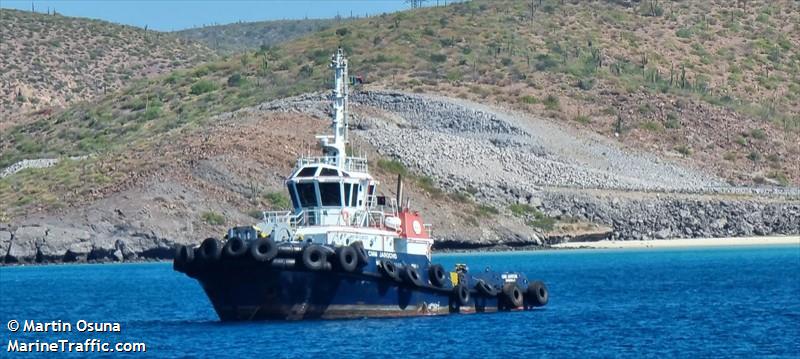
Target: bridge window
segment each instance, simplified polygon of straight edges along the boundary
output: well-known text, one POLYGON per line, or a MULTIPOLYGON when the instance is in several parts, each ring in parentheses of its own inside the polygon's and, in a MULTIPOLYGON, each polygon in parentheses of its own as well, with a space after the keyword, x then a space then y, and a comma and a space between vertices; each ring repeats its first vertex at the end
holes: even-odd
POLYGON ((294 208, 298 208, 300 207, 297 202, 297 198, 295 188, 293 184, 291 183, 287 183, 287 186, 292 203, 293 207, 294 208))
POLYGON ((339 172, 337 170, 329 168, 322 168, 320 174, 320 176, 339 176, 339 172))
POLYGON ((302 208, 303 207, 314 207, 318 206, 315 188, 314 183, 299 183, 296 185, 302 208))
POLYGON ((352 198, 351 194, 352 188, 352 184, 348 183, 344 184, 344 197, 346 207, 347 205, 352 206, 352 198))
POLYGON ((320 194, 322 203, 322 206, 341 206, 341 188, 340 183, 319 183, 320 194))
POLYGON ((317 169, 317 167, 306 167, 301 170, 296 177, 313 177, 317 169))

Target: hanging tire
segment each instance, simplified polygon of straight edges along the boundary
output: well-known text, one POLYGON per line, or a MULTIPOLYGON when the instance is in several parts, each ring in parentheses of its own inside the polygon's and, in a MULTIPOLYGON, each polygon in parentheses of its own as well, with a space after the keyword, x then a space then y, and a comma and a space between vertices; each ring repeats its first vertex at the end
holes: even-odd
POLYGON ((383 272, 388 278, 393 280, 397 282, 401 282, 402 281, 400 276, 399 269, 393 261, 389 260, 381 260, 381 267, 383 272))
POLYGON ((302 258, 302 262, 305 268, 312 271, 318 271, 326 269, 327 260, 327 251, 322 247, 318 245, 310 245, 303 250, 302 258))
POLYGON ((358 265, 361 266, 366 265, 368 262, 369 258, 368 254, 361 241, 357 241, 350 244, 350 246, 354 248, 356 252, 358 259, 358 265))
POLYGON ((470 298, 470 294, 469 290, 466 286, 460 283, 453 288, 453 294, 458 305, 459 306, 464 306, 468 304, 470 298))
POLYGON ((417 269, 410 265, 405 265, 403 272, 403 277, 406 282, 410 284, 415 286, 420 287, 424 286, 424 282, 421 277, 417 269))
POLYGON ((504 298, 510 308, 517 308, 523 305, 523 296, 522 292, 519 287, 516 283, 508 283, 503 286, 503 290, 504 298))
POLYGON ((476 283, 475 287, 478 291, 479 292, 486 296, 493 297, 497 295, 497 290, 492 286, 487 283, 482 279, 478 279, 476 283))
POLYGON ((218 239, 214 238, 206 238, 202 243, 200 247, 199 253, 202 260, 207 263, 212 263, 218 261, 220 258, 222 250, 222 244, 218 239))
POLYGON ((357 252, 355 248, 351 246, 344 246, 336 249, 336 256, 338 260, 339 267, 346 272, 352 272, 356 270, 359 264, 359 260, 357 252))
POLYGON ((238 237, 229 238, 223 248, 223 255, 228 258, 237 258, 242 256, 248 251, 248 247, 242 239, 238 237))
POLYGON ((250 257, 258 262, 266 262, 270 261, 276 257, 278 253, 278 247, 274 241, 270 238, 260 238, 250 243, 249 249, 250 257))
POLYGON ((527 291, 525 296, 527 300, 529 305, 535 307, 539 307, 543 306, 547 304, 549 300, 549 293, 547 288, 543 282, 538 280, 533 282, 528 285, 527 291))
POLYGON ((433 265, 429 266, 428 271, 430 283, 434 286, 439 288, 443 287, 446 281, 446 275, 444 270, 442 266, 438 264, 433 265))

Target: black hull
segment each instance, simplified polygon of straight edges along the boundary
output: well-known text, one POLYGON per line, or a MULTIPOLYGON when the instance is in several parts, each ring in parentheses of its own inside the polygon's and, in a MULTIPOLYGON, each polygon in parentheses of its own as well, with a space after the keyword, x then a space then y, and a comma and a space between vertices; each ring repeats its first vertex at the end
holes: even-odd
POLYGON ((375 252, 359 260, 360 265, 347 269, 339 263, 335 255, 321 253, 317 262, 308 264, 309 257, 303 255, 308 247, 288 245, 281 247, 277 257, 262 262, 247 254, 232 258, 224 256, 176 260, 175 269, 199 280, 221 321, 328 319, 378 317, 395 317, 489 312, 530 309, 547 302, 533 303, 525 292, 529 285, 527 278, 521 273, 499 273, 486 270, 473 274, 465 270, 447 273, 439 266, 431 264, 426 256, 375 252), (505 290, 509 288, 515 289, 516 297, 505 290), (391 256, 392 260, 382 259, 391 256))
POLYGON ((482 296, 476 291, 472 291, 467 305, 458 305, 456 297, 450 288, 418 287, 367 274, 356 274, 333 272, 319 272, 284 270, 237 271, 227 270, 197 277, 222 321, 250 320, 277 320, 330 319, 376 317, 394 317, 449 314, 454 313, 495 312, 502 303, 499 297, 482 296))

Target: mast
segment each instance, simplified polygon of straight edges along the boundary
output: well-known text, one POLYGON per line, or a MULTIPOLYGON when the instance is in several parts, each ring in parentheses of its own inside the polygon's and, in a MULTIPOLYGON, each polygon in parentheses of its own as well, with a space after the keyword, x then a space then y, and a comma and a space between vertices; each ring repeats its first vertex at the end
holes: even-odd
POLYGON ((340 47, 332 57, 330 66, 334 69, 335 74, 334 79, 334 88, 331 97, 333 114, 331 128, 333 132, 333 136, 319 136, 323 150, 326 156, 334 157, 336 166, 340 168, 344 168, 346 155, 347 133, 347 103, 348 99, 347 76, 347 71, 348 63, 340 47))

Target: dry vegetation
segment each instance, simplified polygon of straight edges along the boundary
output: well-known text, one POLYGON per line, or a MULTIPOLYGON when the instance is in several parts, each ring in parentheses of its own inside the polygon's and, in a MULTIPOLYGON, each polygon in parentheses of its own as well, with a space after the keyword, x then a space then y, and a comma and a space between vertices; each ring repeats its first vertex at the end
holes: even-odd
POLYGON ((209 47, 221 53, 231 54, 247 50, 276 45, 315 32, 327 29, 345 23, 349 19, 320 19, 286 20, 232 23, 232 24, 208 26, 178 31, 173 34, 192 40, 203 43, 209 47))
MULTIPOLYGON (((645 149, 691 165, 710 169, 734 182, 749 183, 800 184, 800 77, 800 10, 792 1, 688 1, 679 3, 643 1, 630 8, 611 2, 540 1, 529 2, 481 1, 414 10, 353 21, 274 47, 263 47, 167 75, 136 80, 124 88, 90 103, 80 103, 62 112, 40 115, 21 125, 1 130, 0 167, 25 158, 95 154, 80 178, 115 178, 118 172, 92 170, 95 163, 110 163, 140 148, 189 130, 211 126, 212 116, 272 99, 325 88, 329 83, 328 56, 340 45, 350 54, 352 74, 362 74, 371 86, 444 94, 513 107, 617 138, 630 146, 645 149)), ((22 175, 0 180, 0 196, 11 201, 20 187, 39 194, 49 185, 40 176, 22 175)), ((75 183, 63 183, 58 193, 75 191, 75 183)), ((132 29, 130 35, 145 42, 144 31, 132 29)), ((83 59, 60 62, 73 67, 83 59)), ((36 204, 39 198, 14 200, 36 204)))
POLYGON ((171 35, 129 26, 118 25, 102 21, 6 9, 1 9, 0 14, 0 33, 2 52, 0 59, 0 114, 4 119, 0 123, 0 128, 11 123, 11 117, 23 117, 26 112, 38 110, 48 112, 50 107, 60 107, 114 92, 136 79, 169 72, 175 69, 193 65, 213 58, 213 51, 202 45, 171 35))

